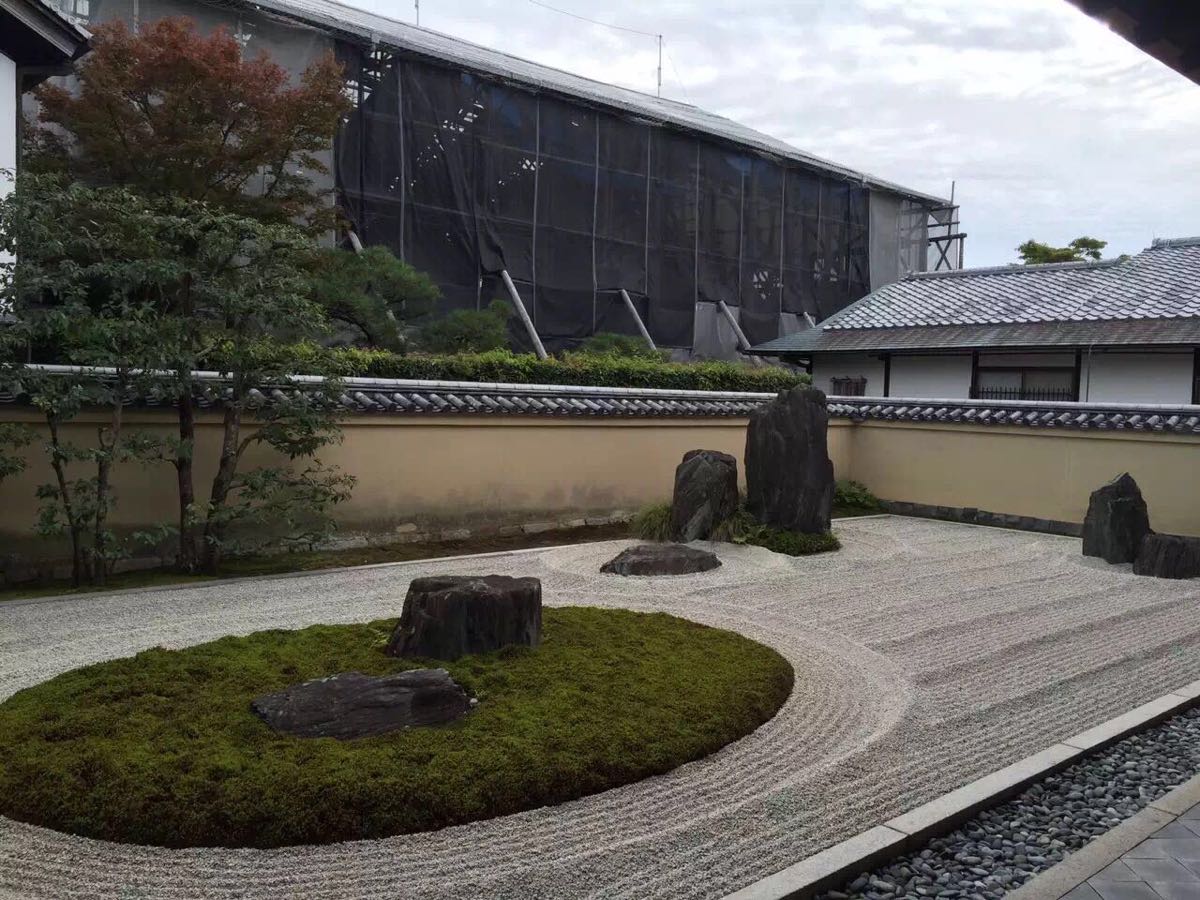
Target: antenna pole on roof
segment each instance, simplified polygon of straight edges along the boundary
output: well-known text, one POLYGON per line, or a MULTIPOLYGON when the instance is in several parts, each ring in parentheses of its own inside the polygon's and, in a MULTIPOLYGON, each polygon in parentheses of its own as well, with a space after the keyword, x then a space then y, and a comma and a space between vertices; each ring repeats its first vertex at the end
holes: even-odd
POLYGON ((657 35, 658 47, 657 87, 655 95, 661 97, 662 79, 663 40, 662 34, 657 35))
POLYGON ((419 26, 420 20, 420 0, 414 0, 415 14, 416 20, 415 24, 419 26))

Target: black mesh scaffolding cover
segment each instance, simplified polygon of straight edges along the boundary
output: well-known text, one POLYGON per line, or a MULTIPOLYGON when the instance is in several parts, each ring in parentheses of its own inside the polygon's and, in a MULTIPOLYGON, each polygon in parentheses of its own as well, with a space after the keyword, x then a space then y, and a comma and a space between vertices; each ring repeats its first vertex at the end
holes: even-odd
POLYGON ((443 291, 443 309, 476 308, 505 295, 498 273, 507 268, 544 342, 551 349, 569 346, 597 331, 638 332, 618 291, 627 290, 655 341, 663 347, 692 348, 697 305, 723 301, 734 309, 751 343, 773 339, 805 313, 819 321, 866 293, 869 285, 868 189, 839 179, 789 166, 703 138, 387 52, 340 45, 356 104, 337 138, 335 169, 340 202, 364 243, 386 245, 435 280, 443 291))

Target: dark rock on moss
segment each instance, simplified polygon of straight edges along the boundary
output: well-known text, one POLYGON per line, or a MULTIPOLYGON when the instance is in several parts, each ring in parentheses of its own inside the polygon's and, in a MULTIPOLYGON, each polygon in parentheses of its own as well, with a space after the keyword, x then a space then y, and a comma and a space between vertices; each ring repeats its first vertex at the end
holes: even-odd
POLYGON ((1173 579, 1186 579, 1200 577, 1200 538, 1185 536, 1150 533, 1143 538, 1133 565, 1134 574, 1173 579))
POLYGON ((828 414, 824 392, 807 387, 799 387, 780 394, 776 399, 757 408, 751 415, 747 431, 745 456, 748 510, 758 522, 781 529, 814 534, 829 532, 835 483, 832 462, 828 455, 827 440, 828 414))
POLYGON ((601 572, 610 574, 651 576, 656 575, 680 575, 708 571, 722 565, 714 553, 678 544, 643 544, 626 549, 601 567, 601 572))
POLYGON ((374 678, 354 671, 342 673, 292 686, 280 692, 259 697, 252 701, 252 710, 275 731, 302 737, 329 737, 347 739, 375 736, 409 727, 441 724, 461 718, 470 709, 470 701, 464 689, 443 669, 419 669, 374 678))
POLYGON ((1091 493, 1082 533, 1082 555, 1102 558, 1113 564, 1134 562, 1144 537, 1151 532, 1146 504, 1136 482, 1127 472, 1091 493))
POLYGON ((452 660, 464 655, 489 652, 510 645, 539 646, 541 633, 541 583, 536 577, 482 576, 439 576, 414 579, 410 585, 400 620, 385 651, 390 655, 452 660))
POLYGON ((710 539, 716 527, 736 513, 738 501, 737 462, 733 456, 722 452, 709 450, 693 450, 686 453, 676 470, 671 510, 671 540, 684 542, 710 539))

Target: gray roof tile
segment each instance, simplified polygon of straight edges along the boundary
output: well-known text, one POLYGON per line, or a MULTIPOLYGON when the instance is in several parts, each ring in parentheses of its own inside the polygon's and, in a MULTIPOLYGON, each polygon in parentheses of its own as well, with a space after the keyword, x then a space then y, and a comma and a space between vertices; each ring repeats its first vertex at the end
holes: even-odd
POLYGON ((1192 344, 1200 342, 1200 238, 1155 241, 1153 246, 1131 257, 1095 262, 1004 267, 915 274, 880 288, 813 328, 753 348, 756 353, 846 350, 887 350, 965 347, 1109 344, 1118 345, 1192 344))

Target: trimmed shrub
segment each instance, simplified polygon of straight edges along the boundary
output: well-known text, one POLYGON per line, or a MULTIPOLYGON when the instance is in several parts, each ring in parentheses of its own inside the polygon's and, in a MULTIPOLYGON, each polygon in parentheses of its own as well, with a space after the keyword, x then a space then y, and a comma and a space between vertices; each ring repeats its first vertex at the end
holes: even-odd
POLYGON ((777 367, 758 368, 736 363, 715 361, 676 363, 643 358, 585 354, 568 354, 564 357, 541 360, 531 354, 516 354, 506 350, 448 355, 400 355, 386 352, 342 348, 329 351, 335 367, 342 375, 386 378, 572 385, 777 393, 810 381, 808 376, 777 367))
POLYGON ((879 511, 882 507, 878 498, 859 482, 851 480, 840 480, 836 482, 833 502, 835 507, 848 508, 865 511, 879 511))

